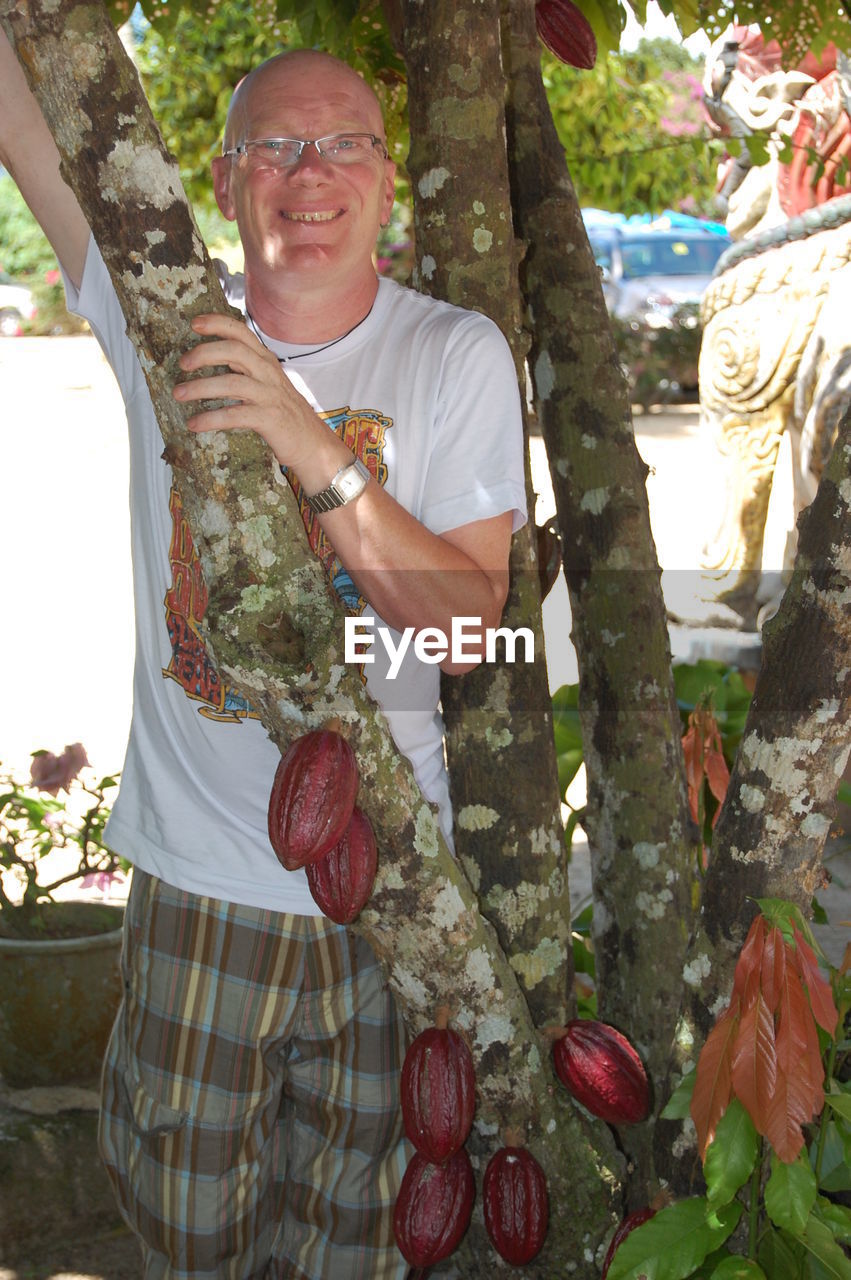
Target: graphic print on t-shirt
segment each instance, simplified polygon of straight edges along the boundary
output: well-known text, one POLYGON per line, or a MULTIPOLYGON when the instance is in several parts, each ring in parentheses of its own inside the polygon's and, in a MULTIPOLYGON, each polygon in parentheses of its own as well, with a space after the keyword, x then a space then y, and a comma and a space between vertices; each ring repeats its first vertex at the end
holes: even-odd
MULTIPOLYGON (((172 519, 172 532, 169 553, 172 581, 163 598, 172 656, 162 675, 178 682, 188 697, 200 703, 199 714, 221 722, 238 723, 247 718, 257 718, 257 714, 241 694, 221 681, 206 651, 199 626, 206 612, 208 597, 199 559, 177 490, 172 483, 169 503, 172 519)), ((347 407, 320 415, 351 449, 364 461, 373 477, 383 486, 389 470, 383 459, 386 432, 393 426, 392 420, 373 410, 353 410, 347 407)), ((319 558, 333 586, 349 609, 360 613, 365 604, 315 516, 307 506, 300 483, 291 481, 311 548, 319 558)))

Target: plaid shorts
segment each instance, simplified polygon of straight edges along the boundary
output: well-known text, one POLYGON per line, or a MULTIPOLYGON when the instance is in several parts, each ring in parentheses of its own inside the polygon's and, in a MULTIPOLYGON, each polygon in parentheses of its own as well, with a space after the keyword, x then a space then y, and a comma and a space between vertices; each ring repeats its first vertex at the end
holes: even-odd
POLYGON ((408 1269, 392 1238, 392 1209, 411 1149, 404 1139, 397 1091, 406 1037, 375 956, 363 940, 321 917, 302 917, 245 907, 182 892, 136 869, 127 908, 122 966, 126 993, 105 1060, 100 1147, 123 1213, 143 1244, 146 1280, 404 1280, 408 1269))

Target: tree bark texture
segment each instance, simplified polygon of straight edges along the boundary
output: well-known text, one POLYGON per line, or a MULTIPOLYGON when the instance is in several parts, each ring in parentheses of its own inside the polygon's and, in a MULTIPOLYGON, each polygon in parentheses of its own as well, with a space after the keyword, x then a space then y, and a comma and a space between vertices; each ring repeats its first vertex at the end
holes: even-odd
MULTIPOLYGON (((620 1165, 606 1126, 586 1121, 555 1084, 546 1041, 537 1031, 515 974, 479 907, 471 885, 442 842, 433 808, 421 798, 408 763, 397 753, 382 716, 344 664, 340 609, 307 545, 297 508, 263 443, 248 434, 191 438, 171 397, 179 353, 195 341, 188 322, 192 315, 225 305, 183 196, 175 165, 164 150, 131 65, 100 4, 82 6, 72 0, 1 0, 0 16, 63 155, 63 173, 74 190, 107 261, 161 424, 166 449, 199 552, 209 596, 206 636, 219 671, 249 698, 281 749, 295 736, 336 716, 355 749, 362 779, 361 798, 375 829, 381 859, 375 892, 356 925, 377 951, 412 1033, 428 1024, 440 1003, 456 1009, 456 1024, 469 1035, 477 1071, 478 1109, 471 1149, 481 1167, 509 1125, 521 1127, 548 1175, 554 1224, 536 1276, 551 1276, 569 1265, 573 1275, 591 1277, 593 1251, 611 1220, 611 1205, 620 1165)), ((502 1265, 490 1250, 488 1270, 502 1265)))
MULTIPOLYGON (((476 889, 482 911, 493 924, 525 992, 536 1023, 563 1025, 571 1008, 572 956, 565 848, 544 648, 532 494, 527 462, 528 524, 513 538, 510 591, 502 626, 532 630, 536 662, 484 664, 463 679, 443 678, 442 691, 457 852, 476 889)), ((505 147, 504 102, 497 5, 408 4, 402 6, 412 144, 408 165, 414 199, 417 287, 433 295, 485 313, 500 325, 514 351, 524 398, 526 337, 523 331, 505 147)))
MULTIPOLYGON (((793 573, 777 614, 763 628, 763 660, 727 794, 713 836, 711 856, 702 894, 699 922, 683 972, 685 1002, 677 1040, 693 1060, 713 1022, 729 1001, 735 963, 756 909, 754 899, 772 897, 791 900, 809 917, 812 897, 823 882, 822 854, 835 810, 837 788, 851 752, 851 410, 841 422, 833 452, 812 504, 799 518, 798 552, 793 573)), ((681 1161, 677 1181, 687 1187, 697 1171, 692 1126, 664 1125, 659 1136, 681 1161)))
MULTIPOLYGON (((658 1091, 667 1071, 667 1030, 674 1031, 682 984, 682 963, 695 910, 696 851, 688 814, 680 725, 673 687, 665 611, 645 489, 646 468, 636 452, 626 385, 620 370, 597 269, 543 87, 533 4, 526 0, 506 0, 505 44, 509 83, 507 117, 515 229, 527 247, 520 275, 532 334, 530 361, 537 406, 545 437, 557 507, 579 667, 581 716, 588 794, 585 826, 591 847, 594 906, 593 928, 600 1016, 621 1028, 640 1049, 658 1091)), ((637 1155, 646 1135, 630 1130, 629 1151, 637 1155)))
MULTIPOLYGON (((534 630, 536 664, 489 664, 459 681, 443 680, 442 689, 457 850, 525 992, 535 1023, 563 1023, 567 1013, 572 957, 564 843, 541 620, 541 597, 532 520, 513 541, 511 565, 512 586, 502 625, 534 630)), ((523 336, 504 141, 504 111, 498 3, 459 5, 444 0, 402 0, 412 145, 408 165, 414 199, 417 286, 425 292, 486 313, 500 325, 515 353, 522 387, 526 340, 523 336)), ((598 1176, 589 1177, 584 1141, 570 1109, 560 1105, 554 1146, 529 1144, 546 1169, 553 1207, 560 1203, 557 1186, 571 1187, 565 1205, 581 1197, 585 1207, 560 1220, 554 1213, 544 1252, 527 1269, 532 1276, 550 1277, 567 1264, 580 1276, 591 1266, 601 1220, 598 1176)), ((477 1207, 472 1228, 453 1263, 469 1276, 509 1270, 489 1245, 477 1207)), ((479 1168, 485 1167, 479 1131, 468 1145, 479 1168)), ((535 504, 526 475, 531 512, 535 504)))

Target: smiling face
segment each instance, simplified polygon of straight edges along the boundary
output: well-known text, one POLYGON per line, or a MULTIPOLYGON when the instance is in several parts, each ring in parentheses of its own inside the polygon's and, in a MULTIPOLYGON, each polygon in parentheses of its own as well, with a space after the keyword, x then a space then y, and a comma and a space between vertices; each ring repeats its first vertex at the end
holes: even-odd
MULTIPOLYGON (((358 289, 375 282, 372 254, 379 228, 392 209, 395 166, 375 147, 358 163, 338 165, 326 160, 312 146, 304 149, 297 163, 278 169, 250 156, 217 158, 212 165, 218 206, 229 220, 236 220, 245 251, 247 284, 252 291, 358 289)), ((237 89, 230 110, 225 137, 226 149, 246 140, 280 137, 311 139, 346 132, 366 132, 384 138, 380 107, 372 91, 351 68, 324 53, 300 51, 277 57, 250 74, 237 89)))

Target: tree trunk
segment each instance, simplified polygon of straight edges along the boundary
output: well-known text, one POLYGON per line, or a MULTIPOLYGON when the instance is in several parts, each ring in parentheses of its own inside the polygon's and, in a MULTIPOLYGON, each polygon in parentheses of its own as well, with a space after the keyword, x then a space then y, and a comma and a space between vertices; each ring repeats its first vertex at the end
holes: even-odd
MULTIPOLYGON (((538 410, 546 440, 561 532, 580 677, 579 700, 588 791, 585 825, 591 848, 594 903, 593 931, 600 1016, 621 1028, 640 1049, 655 1084, 659 1106, 682 989, 682 964, 695 911, 697 862, 694 834, 689 820, 679 718, 674 695, 665 612, 645 490, 646 469, 635 448, 626 383, 620 371, 599 277, 544 91, 533 5, 527 0, 510 0, 506 9, 506 56, 509 72, 508 135, 515 228, 528 247, 520 272, 527 308, 535 319, 530 360, 538 410)), ((633 1129, 622 1137, 635 1157, 649 1154, 649 1132, 633 1129)), ((644 1180, 652 1177, 650 1162, 641 1158, 644 1180)))
MULTIPOLYGON (((471 1146, 478 1165, 501 1143, 500 1133, 509 1123, 523 1128, 548 1177, 553 1208, 551 1231, 541 1259, 527 1273, 543 1280, 569 1267, 577 1277, 593 1276, 591 1253, 611 1220, 610 1199, 618 1177, 618 1159, 605 1125, 588 1123, 555 1087, 546 1043, 537 1032, 515 975, 481 913, 468 881, 442 841, 434 812, 417 791, 410 768, 395 750, 382 716, 344 666, 340 609, 307 545, 297 509, 263 443, 248 434, 191 438, 170 393, 177 371, 176 356, 196 340, 187 321, 193 315, 225 305, 182 193, 176 167, 164 151, 135 75, 102 6, 47 0, 24 7, 2 0, 0 15, 63 155, 63 171, 84 210, 107 262, 158 413, 166 448, 199 552, 208 591, 207 636, 218 670, 249 698, 278 746, 336 715, 355 749, 364 785, 361 794, 375 829, 382 860, 373 897, 356 924, 379 955, 412 1031, 427 1025, 437 1004, 450 1003, 471 1040, 477 1069, 478 1110, 471 1146)), ((467 1274, 481 1274, 483 1233, 476 1228, 480 1249, 467 1274)), ((488 1251, 488 1270, 508 1270, 488 1251)))
MULTIPOLYGON (((677 1040, 694 1058, 715 1018, 729 1001, 734 965, 755 911, 755 898, 778 897, 793 901, 809 917, 812 899, 822 882, 822 854, 835 809, 837 788, 851 752, 851 411, 847 411, 841 424, 834 449, 812 505, 800 516, 798 550, 793 575, 776 616, 763 628, 763 660, 727 794, 713 836, 711 858, 703 890, 700 918, 685 968, 684 1009, 677 1040)), ((660 1126, 660 1153, 674 1151, 682 1161, 673 1174, 679 1186, 688 1187, 697 1173, 693 1128, 672 1124, 660 1126)))
MULTIPOLYGON (((508 629, 527 628, 533 633, 536 663, 487 663, 463 679, 443 678, 442 691, 457 852, 476 889, 482 911, 491 921, 525 992, 536 1023, 563 1025, 568 1015, 572 972, 570 913, 563 828, 544 647, 531 484, 526 453, 529 522, 512 540, 511 589, 501 625, 508 629)), ((523 332, 504 138, 503 79, 496 8, 485 6, 477 20, 449 5, 404 5, 404 34, 412 144, 408 165, 414 199, 418 288, 433 295, 486 313, 501 327, 515 353, 524 399, 526 338, 523 332)))

